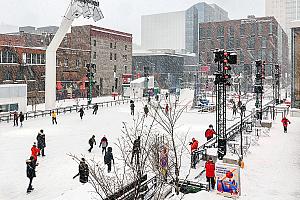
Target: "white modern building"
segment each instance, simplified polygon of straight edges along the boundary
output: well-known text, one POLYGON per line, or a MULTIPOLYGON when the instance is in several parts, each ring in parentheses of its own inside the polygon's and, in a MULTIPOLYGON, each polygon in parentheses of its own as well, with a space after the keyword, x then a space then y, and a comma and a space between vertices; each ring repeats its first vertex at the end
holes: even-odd
POLYGON ((7 112, 19 111, 26 112, 27 110, 27 84, 4 84, 0 85, 0 113, 7 112))
POLYGON ((142 49, 146 50, 161 49, 172 49, 182 53, 183 52, 198 53, 198 43, 199 23, 229 20, 227 12, 215 4, 208 4, 204 2, 196 4, 186 10, 182 11, 165 13, 149 15, 142 16, 141 23, 141 45, 142 49))
POLYGON ((290 45, 291 38, 291 32, 290 27, 291 27, 290 23, 295 20, 300 20, 300 0, 265 0, 265 15, 268 16, 274 16, 284 30, 287 34, 289 38, 289 47, 291 44, 290 45))

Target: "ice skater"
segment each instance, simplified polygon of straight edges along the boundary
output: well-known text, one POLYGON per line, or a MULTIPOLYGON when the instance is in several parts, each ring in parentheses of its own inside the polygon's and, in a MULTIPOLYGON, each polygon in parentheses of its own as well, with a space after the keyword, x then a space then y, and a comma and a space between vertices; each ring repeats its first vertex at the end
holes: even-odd
MULTIPOLYGON (((38 149, 40 149, 42 157, 43 156, 45 156, 44 152, 45 146, 46 148, 45 136, 44 131, 41 129, 37 136, 37 145, 38 149)), ((38 153, 38 156, 40 156, 40 153, 38 153)))
POLYGON ((111 169, 112 161, 114 165, 114 158, 112 152, 112 147, 108 147, 107 152, 105 154, 104 158, 104 162, 108 167, 108 173, 112 172, 111 171, 111 169))
POLYGON ((94 143, 96 145, 95 135, 93 135, 89 140, 90 149, 88 150, 90 153, 93 148, 94 143))
POLYGON ((20 127, 23 127, 24 115, 21 111, 19 115, 20 123, 20 127))
POLYGON ((82 106, 78 112, 80 113, 80 115, 81 121, 83 119, 84 111, 83 107, 82 106))
POLYGON ((79 167, 79 171, 78 174, 77 174, 72 178, 75 179, 78 175, 79 177, 79 181, 82 183, 86 183, 88 182, 89 172, 89 168, 87 164, 86 163, 84 158, 83 157, 80 161, 79 167))
POLYGON ((233 103, 233 107, 232 108, 233 112, 233 116, 236 116, 237 112, 237 107, 234 101, 233 103))
POLYGON ((131 162, 130 162, 132 165, 134 157, 136 157, 136 160, 139 160, 140 148, 140 136, 138 136, 137 140, 136 138, 133 144, 133 148, 132 153, 131 162))
POLYGON ((33 156, 35 164, 37 164, 37 157, 39 153, 40 155, 40 150, 41 149, 37 148, 36 143, 35 141, 31 149, 31 156, 33 156))
POLYGON ((93 107, 93 114, 97 115, 98 108, 98 104, 95 104, 93 107))
POLYGON ((135 109, 134 101, 131 100, 130 103, 131 115, 135 116, 134 115, 134 107, 135 109))
POLYGON ((104 136, 101 140, 100 143, 99 147, 100 149, 102 145, 102 155, 104 151, 106 154, 106 149, 108 145, 108 141, 105 135, 104 136))
POLYGON ((27 176, 29 179, 29 184, 27 189, 27 193, 29 193, 34 189, 32 185, 33 178, 36 177, 36 173, 35 169, 37 165, 34 160, 34 157, 32 156, 31 155, 30 159, 26 160, 26 172, 27 176))
POLYGON ((196 169, 197 157, 196 153, 195 152, 198 148, 198 141, 194 138, 192 138, 192 142, 189 143, 190 146, 191 144, 191 168, 192 168, 196 169))
POLYGON ((57 115, 55 111, 52 111, 51 115, 52 117, 52 124, 55 124, 53 123, 57 124, 57 115))
POLYGON ((18 120, 19 116, 17 111, 15 111, 13 116, 14 120, 14 126, 18 126, 18 120))
POLYGON ((285 116, 281 121, 283 125, 284 131, 284 133, 287 133, 287 130, 288 124, 292 124, 291 123, 285 116))
POLYGON ((148 116, 149 110, 148 106, 146 104, 144 107, 144 111, 146 118, 148 116))

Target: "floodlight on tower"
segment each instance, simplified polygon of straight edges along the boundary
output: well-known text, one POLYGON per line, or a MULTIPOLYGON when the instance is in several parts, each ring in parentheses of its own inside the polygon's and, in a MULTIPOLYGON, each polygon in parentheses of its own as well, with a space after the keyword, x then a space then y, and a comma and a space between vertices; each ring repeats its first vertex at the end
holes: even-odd
POLYGON ((88 19, 92 17, 95 22, 100 20, 104 17, 101 10, 99 6, 100 5, 98 0, 71 0, 70 4, 58 30, 55 35, 51 42, 47 48, 46 53, 46 59, 45 82, 45 105, 46 109, 54 109, 56 101, 56 52, 67 32, 71 26, 75 18, 79 18, 81 16, 88 19))

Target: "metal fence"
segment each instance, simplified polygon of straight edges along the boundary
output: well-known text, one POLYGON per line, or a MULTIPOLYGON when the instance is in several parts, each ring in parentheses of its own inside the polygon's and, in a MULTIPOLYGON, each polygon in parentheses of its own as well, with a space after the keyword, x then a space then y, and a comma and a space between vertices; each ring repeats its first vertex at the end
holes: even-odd
MULTIPOLYGON (((130 99, 124 99, 122 100, 109 101, 103 102, 95 103, 88 105, 77 105, 62 107, 57 108, 50 110, 43 110, 31 111, 24 113, 25 120, 27 120, 33 118, 48 116, 51 116, 51 112, 54 111, 58 114, 56 115, 69 113, 74 112, 76 112, 82 107, 87 110, 92 109, 95 104, 96 104, 100 107, 98 108, 110 107, 128 103, 130 102, 130 99)), ((6 122, 8 123, 13 120, 14 113, 12 112, 8 113, 6 113, 0 114, 0 123, 2 122, 6 122)), ((141 101, 144 99, 142 98, 136 98, 135 101, 141 101)))
MULTIPOLYGON (((226 130, 226 137, 228 141, 231 140, 233 140, 240 132, 240 130, 241 122, 237 122, 226 130)), ((200 154, 205 154, 207 148, 215 147, 215 146, 217 143, 217 139, 218 138, 214 137, 208 141, 200 146, 197 150, 192 153, 195 153, 198 158, 200 154)), ((273 113, 270 110, 272 107, 274 103, 274 100, 271 101, 264 105, 263 109, 263 113, 269 113, 267 112, 273 113)), ((255 114, 255 112, 252 112, 244 118, 243 120, 242 127, 243 125, 243 129, 249 120, 252 120, 252 118, 255 114)), ((273 114, 274 116, 274 113, 273 114)))

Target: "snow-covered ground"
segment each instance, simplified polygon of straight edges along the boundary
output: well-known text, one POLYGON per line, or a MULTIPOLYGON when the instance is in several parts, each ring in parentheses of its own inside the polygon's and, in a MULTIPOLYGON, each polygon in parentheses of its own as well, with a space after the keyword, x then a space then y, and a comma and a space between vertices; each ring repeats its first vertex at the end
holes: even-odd
MULTIPOLYGON (((25 122, 23 128, 12 127, 12 124, 0 123, 0 156, 1 160, 0 171, 0 199, 6 200, 10 199, 19 200, 27 199, 34 200, 50 200, 91 199, 93 195, 89 192, 93 190, 89 184, 83 185, 79 183, 78 179, 71 179, 78 171, 78 165, 66 154, 70 153, 89 158, 95 157, 103 160, 101 152, 97 145, 103 135, 107 136, 113 151, 117 149, 114 143, 121 134, 122 122, 133 123, 128 104, 122 104, 118 106, 99 108, 98 115, 92 115, 92 110, 87 111, 82 121, 77 113, 70 113, 58 115, 58 125, 52 125, 50 117, 31 119, 25 122), (38 157, 37 177, 33 181, 35 190, 27 196, 26 191, 28 184, 25 161, 30 155, 30 149, 40 128, 45 130, 47 146, 45 150, 46 157, 38 157), (86 151, 89 147, 88 140, 94 133, 98 143, 90 154, 86 151)), ((299 175, 300 167, 299 161, 300 153, 299 144, 300 136, 298 132, 300 119, 292 118, 292 123, 288 134, 282 134, 279 119, 275 122, 275 127, 271 129, 271 137, 261 138, 260 145, 252 148, 250 153, 245 160, 246 167, 243 171, 242 178, 242 199, 297 199, 297 185, 300 179, 299 175)), ((187 109, 179 120, 177 131, 179 135, 188 132, 188 138, 196 137, 201 145, 205 141, 204 132, 209 124, 215 124, 215 113, 200 113, 194 110, 187 109)), ((199 199, 203 197, 210 199, 224 199, 213 193, 201 192, 193 195, 187 195, 184 199, 199 199)), ((186 103, 192 100, 193 91, 185 90, 179 100, 186 103)), ((136 111, 142 113, 143 102, 136 102, 136 111)), ((189 168, 190 157, 186 156, 183 170, 189 168)), ((228 121, 228 127, 239 120, 228 121)), ((229 109, 228 119, 232 117, 229 109)), ((197 173, 200 168, 192 172, 197 173)))

